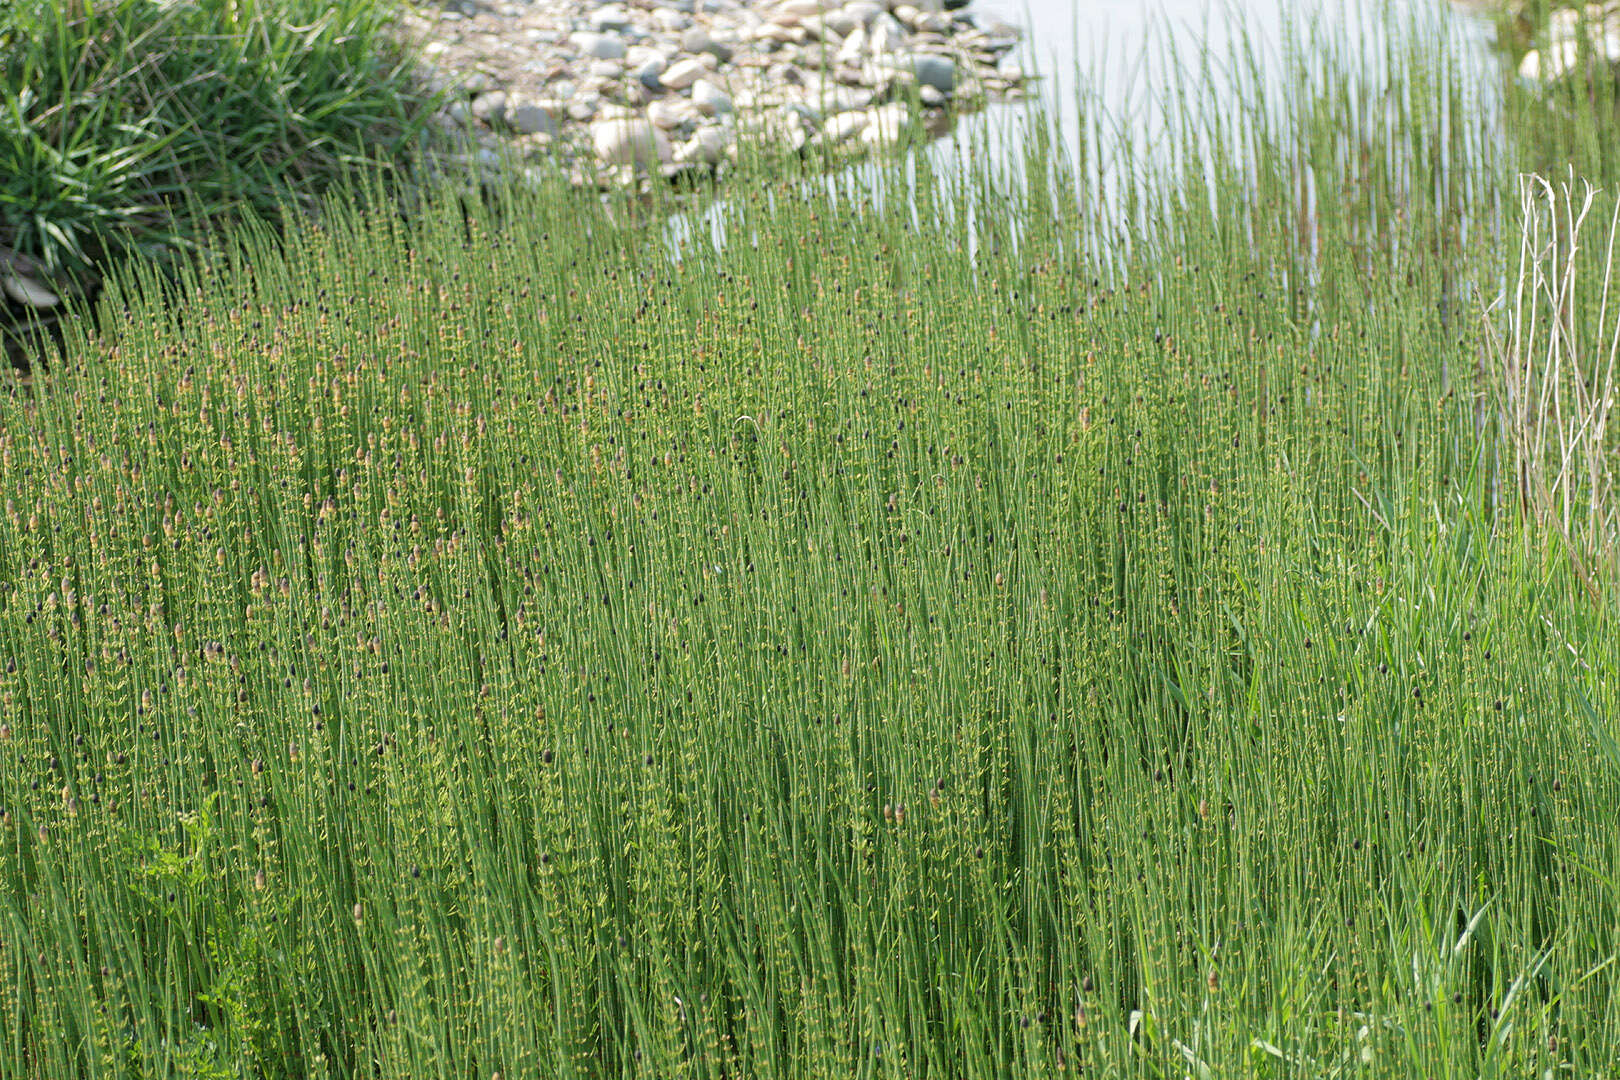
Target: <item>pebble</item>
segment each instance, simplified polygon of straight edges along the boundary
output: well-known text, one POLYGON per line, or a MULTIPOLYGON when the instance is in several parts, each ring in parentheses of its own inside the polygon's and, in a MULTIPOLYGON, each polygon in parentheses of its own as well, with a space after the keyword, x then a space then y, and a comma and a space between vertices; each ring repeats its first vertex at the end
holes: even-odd
POLYGON ((633 24, 627 11, 618 5, 610 4, 599 8, 590 15, 590 23, 593 29, 599 32, 621 32, 631 29, 633 24))
POLYGON ((656 54, 643 60, 631 69, 637 80, 647 89, 655 93, 660 93, 666 88, 661 78, 668 67, 668 62, 660 55, 656 54))
POLYGON ((688 58, 673 63, 661 76, 661 82, 667 88, 678 91, 688 88, 708 74, 709 69, 695 58, 688 58))
POLYGON ((723 62, 730 60, 734 51, 725 44, 717 40, 707 28, 699 25, 693 25, 684 32, 681 39, 681 47, 684 52, 694 55, 708 54, 723 62))
POLYGON ((592 126, 592 140, 597 157, 606 164, 648 167, 672 159, 672 153, 667 136, 645 119, 617 118, 596 121, 592 126))
POLYGON ((722 127, 715 125, 699 129, 690 139, 675 151, 674 160, 678 163, 699 162, 711 165, 717 165, 725 155, 732 142, 731 135, 722 127))
POLYGON ((700 111, 712 116, 721 113, 730 113, 733 109, 733 103, 730 96, 708 79, 701 79, 692 85, 692 101, 700 111))
POLYGON ((876 17, 868 28, 868 51, 875 53, 887 53, 896 51, 904 42, 906 34, 900 23, 891 15, 885 13, 876 17))
POLYGON ((857 63, 864 58, 868 51, 868 33, 865 25, 859 25, 845 38, 836 55, 836 60, 841 64, 857 63))
POLYGON ((803 17, 819 14, 830 6, 836 6, 829 4, 823 4, 822 0, 782 0, 777 8, 778 16, 803 17))
POLYGON ((872 0, 852 0, 841 9, 844 14, 859 24, 866 25, 887 9, 883 5, 872 0))
POLYGON ((44 310, 56 307, 60 303, 60 299, 55 293, 33 278, 21 273, 11 273, 0 278, 0 286, 7 295, 17 302, 32 308, 44 310))
POLYGON ((827 25, 825 16, 811 16, 802 22, 801 27, 805 30, 808 40, 823 42, 835 48, 841 46, 845 34, 827 25))
POLYGON ((699 25, 692 25, 681 35, 681 47, 685 52, 695 54, 708 51, 714 44, 712 36, 706 27, 699 25))
POLYGON ((861 134, 870 121, 870 116, 865 111, 851 111, 838 114, 827 121, 820 134, 819 141, 831 145, 836 145, 861 134))
POLYGON ((701 114, 691 102, 682 98, 672 98, 652 102, 647 106, 646 115, 655 126, 667 131, 695 124, 701 118, 701 114))
POLYGON ((931 87, 943 95, 949 95, 954 91, 956 82, 956 70, 954 61, 948 57, 936 55, 924 54, 913 58, 911 68, 918 82, 926 87, 931 87))
POLYGON ((553 112, 537 102, 522 101, 508 110, 508 121, 514 130, 522 134, 543 134, 554 137, 558 132, 557 120, 553 112))
POLYGON ((579 32, 571 35, 571 41, 580 53, 601 60, 617 60, 625 57, 627 50, 626 43, 618 35, 603 33, 579 32))
POLYGON ((505 112, 507 101, 507 94, 502 91, 493 91, 479 95, 474 99, 471 105, 472 116, 492 125, 499 125, 505 123, 505 112))
POLYGON ((889 145, 899 141, 909 127, 910 119, 909 112, 905 103, 895 102, 871 110, 866 114, 868 121, 861 130, 862 142, 875 147, 889 145))

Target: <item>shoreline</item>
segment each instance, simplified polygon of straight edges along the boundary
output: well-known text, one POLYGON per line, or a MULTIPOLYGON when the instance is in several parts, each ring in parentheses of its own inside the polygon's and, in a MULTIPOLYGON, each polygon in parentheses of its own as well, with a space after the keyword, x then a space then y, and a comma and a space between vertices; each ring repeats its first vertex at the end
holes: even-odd
POLYGON ((440 134, 466 147, 453 163, 495 166, 508 154, 535 167, 562 165, 575 185, 609 188, 656 176, 672 181, 716 175, 737 159, 743 143, 797 154, 821 149, 844 153, 881 149, 991 101, 1019 99, 1030 81, 1017 55, 1023 31, 991 15, 945 0, 784 0, 766 5, 735 0, 645 0, 589 6, 570 0, 458 0, 414 7, 400 21, 400 31, 423 58, 431 88, 452 94, 433 121, 440 134))

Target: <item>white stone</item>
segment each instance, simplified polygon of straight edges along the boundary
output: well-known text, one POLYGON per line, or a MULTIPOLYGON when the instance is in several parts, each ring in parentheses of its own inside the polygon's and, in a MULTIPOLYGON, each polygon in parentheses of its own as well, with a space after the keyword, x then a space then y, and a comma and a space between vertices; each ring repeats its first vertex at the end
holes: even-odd
POLYGON ((861 135, 862 141, 870 146, 885 146, 899 141, 909 123, 909 114, 905 104, 896 102, 871 110, 866 114, 870 121, 862 128, 861 135))
POLYGON ((698 130, 693 137, 676 150, 674 156, 676 162, 700 162, 708 164, 716 164, 722 159, 733 140, 725 129, 717 125, 712 125, 698 130))
POLYGON ((841 9, 844 14, 859 24, 864 25, 868 24, 886 9, 874 0, 852 0, 841 9))
POLYGON ((784 44, 796 43, 805 33, 803 28, 796 25, 790 26, 777 23, 767 23, 754 30, 752 35, 755 41, 768 41, 784 44))
POLYGON ((660 76, 660 80, 665 87, 675 90, 681 90, 691 86, 709 72, 709 68, 694 58, 684 58, 674 63, 660 76))
POLYGON ((826 29, 836 33, 842 37, 846 36, 858 26, 864 23, 846 8, 831 11, 819 18, 826 29))
POLYGON ((845 35, 837 30, 827 25, 826 16, 811 16, 802 21, 801 26, 811 40, 819 40, 835 48, 841 45, 845 35))
POLYGON ((689 123, 694 123, 701 119, 701 114, 693 103, 685 99, 674 97, 650 102, 646 110, 647 118, 656 126, 663 130, 673 130, 689 123))
POLYGON ((863 110, 872 103, 873 94, 870 90, 842 85, 829 84, 819 94, 806 98, 809 102, 826 112, 832 114, 863 110))
POLYGON ((693 25, 682 34, 681 41, 681 49, 690 54, 698 54, 710 51, 715 45, 714 39, 706 27, 699 25, 693 25))
POLYGON ((846 38, 836 54, 836 61, 841 64, 858 64, 865 58, 868 46, 868 34, 864 26, 858 26, 846 38))
POLYGON ((708 79, 701 79, 692 85, 692 101, 700 111, 711 116, 732 111, 733 105, 730 96, 708 79))
POLYGON ((823 128, 818 141, 833 145, 844 142, 861 134, 870 122, 871 116, 865 111, 851 111, 836 115, 829 119, 823 128))
POLYGON ((611 34, 577 32, 570 36, 571 44, 581 53, 601 60, 620 60, 624 58, 628 49, 622 38, 611 34))
POLYGON ((504 123, 508 95, 502 91, 493 91, 478 96, 471 104, 471 115, 476 118, 492 125, 504 123))
POLYGON ((903 45, 906 37, 905 30, 894 17, 885 13, 876 18, 868 29, 868 51, 875 53, 887 53, 895 51, 903 45))
POLYGON ((607 4, 591 13, 589 21, 593 29, 599 32, 617 32, 631 29, 632 23, 629 14, 624 8, 616 4, 607 4))
POLYGON ((11 274, 0 278, 0 285, 6 294, 19 303, 38 309, 50 309, 60 304, 60 298, 35 279, 22 274, 11 274))
POLYGON ((672 159, 672 150, 666 135, 648 121, 625 118, 596 121, 592 126, 592 142, 598 158, 606 164, 651 166, 672 159))
POLYGON ((821 0, 783 0, 776 9, 778 16, 784 15, 793 16, 801 19, 808 16, 822 13, 829 5, 824 4, 821 0))
POLYGON ((821 125, 822 114, 813 106, 804 102, 795 102, 784 107, 790 112, 797 115, 802 125, 808 128, 817 128, 821 125))

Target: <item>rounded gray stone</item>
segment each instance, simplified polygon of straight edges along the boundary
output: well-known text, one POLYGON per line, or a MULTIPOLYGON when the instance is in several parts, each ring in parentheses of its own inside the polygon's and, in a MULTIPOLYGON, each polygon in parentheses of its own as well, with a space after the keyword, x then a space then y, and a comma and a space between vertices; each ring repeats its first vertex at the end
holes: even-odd
POLYGON ((507 94, 503 91, 492 91, 480 95, 473 100, 471 107, 472 116, 491 125, 504 123, 507 103, 507 94))
POLYGON ((955 90, 957 75, 955 62, 948 57, 924 54, 914 58, 912 62, 912 71, 921 85, 930 87, 947 96, 955 90))
POLYGON ((509 111, 508 120, 511 126, 517 131, 524 134, 543 134, 554 137, 558 132, 558 124, 551 112, 537 103, 526 101, 518 104, 509 111))

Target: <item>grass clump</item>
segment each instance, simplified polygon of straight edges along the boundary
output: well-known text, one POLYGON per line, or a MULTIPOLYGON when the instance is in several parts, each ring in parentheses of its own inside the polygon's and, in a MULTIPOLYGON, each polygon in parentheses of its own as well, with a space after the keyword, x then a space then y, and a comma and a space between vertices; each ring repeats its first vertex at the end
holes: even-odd
POLYGON ((219 276, 128 274, 107 291, 100 337, 76 333, 49 380, 0 398, 0 1030, 0 1075, 527 1076, 591 1077, 1516 1076, 1612 1070, 1620 1003, 1615 664, 1620 662, 1612 582, 1595 603, 1581 574, 1531 541, 1478 417, 1490 337, 1456 312, 1504 272, 1518 236, 1488 227, 1507 169, 1488 159, 1458 180, 1458 146, 1485 146, 1483 118, 1414 93, 1400 124, 1361 103, 1403 89, 1413 67, 1322 80, 1302 128, 1258 118, 1242 140, 1220 140, 1211 179, 1171 180, 1129 228, 1096 214, 1089 190, 1055 196, 1038 151, 1015 200, 979 187, 971 221, 935 185, 827 193, 764 177, 729 194, 720 251, 701 240, 666 259, 664 237, 561 189, 509 196, 499 225, 480 202, 427 202, 412 223, 335 204, 320 224, 240 236, 219 276))
MULTIPOLYGON (((328 185, 354 167, 389 167, 398 162, 422 124, 424 95, 413 83, 408 57, 389 36, 391 6, 378 0, 100 0, 58 4, 27 1, 0 5, 0 256, 43 288, 62 296, 93 295, 103 274, 119 260, 135 255, 167 262, 202 248, 218 225, 246 211, 275 220, 284 207, 313 208, 328 185)), ((58 306, 35 306, 8 290, 0 331, 19 352, 18 334, 32 316, 57 317, 58 306)))

